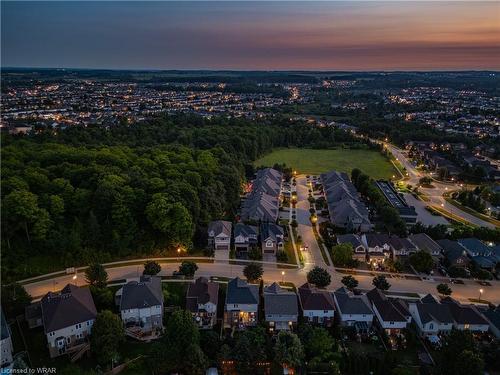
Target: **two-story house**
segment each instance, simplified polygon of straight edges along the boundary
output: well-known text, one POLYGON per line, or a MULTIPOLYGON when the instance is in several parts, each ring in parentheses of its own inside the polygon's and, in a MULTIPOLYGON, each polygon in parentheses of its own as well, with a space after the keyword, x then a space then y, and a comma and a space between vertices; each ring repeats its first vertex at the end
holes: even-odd
POLYGON ((322 290, 315 287, 308 283, 304 283, 298 290, 299 299, 300 305, 304 319, 309 322, 323 324, 328 326, 332 324, 335 314, 335 304, 331 293, 325 290, 322 290))
POLYGON ((348 243, 352 245, 353 251, 353 259, 357 259, 361 262, 366 262, 367 258, 366 251, 365 247, 361 241, 361 239, 358 235, 354 234, 346 234, 342 235, 337 235, 337 243, 340 244, 348 243))
POLYGON ((298 319, 298 307, 297 296, 295 292, 281 288, 276 282, 264 289, 264 303, 265 319, 269 326, 270 331, 288 330, 292 330, 297 323, 298 319))
POLYGON ((425 337, 440 334, 444 334, 448 333, 452 330, 454 323, 453 317, 448 306, 444 304, 441 304, 430 295, 428 295, 418 302, 409 302, 409 310, 420 334, 425 337))
POLYGON ((231 242, 232 223, 228 221, 218 220, 210 223, 208 227, 208 243, 209 247, 215 250, 230 250, 231 242))
POLYGON ((249 284, 238 277, 237 277, 229 281, 226 294, 224 318, 224 324, 225 328, 234 327, 238 329, 243 329, 249 326, 255 326, 258 321, 259 289, 258 285, 249 284))
POLYGON ((428 252, 432 256, 436 263, 443 257, 442 252, 442 247, 425 233, 420 233, 416 234, 412 234, 407 238, 415 245, 418 250, 428 252))
POLYGON ((190 283, 188 286, 186 298, 186 309, 192 313, 195 322, 201 329, 210 329, 216 324, 217 318, 217 309, 219 284, 211 281, 204 277, 198 277, 194 283, 190 283))
POLYGON ((248 225, 241 223, 237 223, 234 227, 234 241, 235 251, 238 253, 246 253, 253 247, 258 245, 258 229, 256 226, 248 225))
POLYGON ((368 258, 370 263, 374 264, 383 264, 388 257, 389 259, 391 252, 391 246, 389 240, 389 236, 386 234, 370 233, 362 235, 361 240, 367 251, 368 258))
POLYGON ((396 236, 389 236, 389 243, 393 259, 403 258, 408 256, 417 251, 417 247, 411 242, 407 238, 403 238, 396 236))
POLYGON ((389 335, 399 334, 401 330, 407 328, 408 324, 411 323, 411 315, 402 301, 390 299, 381 291, 376 288, 367 293, 366 296, 370 302, 377 321, 380 327, 389 335))
POLYGON ((451 267, 459 267, 463 268, 467 267, 470 262, 466 252, 465 248, 456 241, 445 239, 436 241, 439 246, 443 249, 443 253, 447 264, 451 267))
POLYGON ((367 333, 373 323, 374 314, 367 300, 366 296, 357 296, 345 288, 343 287, 336 290, 333 295, 338 316, 341 325, 346 326, 354 326, 359 333, 367 333))
MULTIPOLYGON (((2 308, 0 311, 0 320, 1 326, 0 324, 1 333, 0 331, 1 341, 0 339, 1 357, 0 355, 1 360, 0 367, 3 368, 8 366, 12 363, 13 359, 13 348, 10 329, 7 323, 2 308)), ((1 370, 0 373, 4 373, 1 370)))
POLYGON ((260 233, 262 250, 263 254, 267 254, 276 255, 277 252, 283 249, 284 243, 284 232, 282 227, 276 224, 272 223, 262 223, 260 227, 260 233))
POLYGON ((132 336, 145 336, 155 334, 163 329, 164 298, 161 283, 161 278, 157 276, 142 275, 138 281, 130 281, 117 291, 116 296, 116 301, 120 311, 121 317, 125 327, 132 336))
POLYGON ((446 304, 449 308, 454 320, 454 328, 460 330, 469 330, 473 332, 487 332, 489 328, 489 324, 488 322, 477 309, 474 305, 464 305, 454 299, 450 297, 446 297, 441 300, 441 304, 446 304))
POLYGON ((85 345, 97 315, 96 308, 89 289, 87 288, 80 288, 72 284, 68 284, 59 292, 49 292, 41 299, 40 304, 44 331, 47 339, 50 356, 53 358, 66 353, 70 353, 78 350, 85 345))

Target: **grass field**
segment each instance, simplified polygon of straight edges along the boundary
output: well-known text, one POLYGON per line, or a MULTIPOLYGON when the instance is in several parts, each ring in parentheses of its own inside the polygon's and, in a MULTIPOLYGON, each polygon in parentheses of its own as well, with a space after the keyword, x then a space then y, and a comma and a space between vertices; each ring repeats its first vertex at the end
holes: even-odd
POLYGON ((350 173, 353 168, 358 168, 375 179, 387 179, 398 173, 387 159, 375 151, 367 150, 336 149, 330 150, 303 149, 295 148, 287 148, 285 149, 277 149, 271 153, 254 162, 254 166, 272 166, 276 163, 284 163, 288 166, 290 166, 302 174, 320 174, 332 170, 336 170, 350 173))

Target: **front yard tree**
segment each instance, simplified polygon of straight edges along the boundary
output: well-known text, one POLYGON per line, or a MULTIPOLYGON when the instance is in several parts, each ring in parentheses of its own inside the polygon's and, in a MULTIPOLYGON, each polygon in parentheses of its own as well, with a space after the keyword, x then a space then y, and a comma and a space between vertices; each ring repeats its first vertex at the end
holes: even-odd
POLYGON ((312 284, 316 285, 318 287, 323 288, 328 286, 331 282, 331 276, 326 269, 317 266, 307 273, 307 281, 312 284))
POLYGON ((198 269, 198 267, 196 263, 192 261, 183 261, 179 267, 179 272, 183 274, 184 276, 189 277, 193 277, 195 273, 198 269))
POLYGON ((302 365, 304 357, 304 352, 303 347, 299 338, 296 334, 284 331, 282 331, 278 334, 274 348, 274 358, 276 362, 282 366, 296 368, 302 365))
POLYGON ((450 287, 445 283, 440 283, 442 284, 438 284, 436 288, 439 294, 443 295, 444 296, 450 296, 452 293, 452 291, 450 287))
POLYGON ((90 343, 92 352, 96 357, 97 361, 100 365, 107 366, 111 364, 111 362, 117 359, 119 355, 119 347, 122 342, 125 341, 125 336, 122 322, 119 317, 108 310, 105 310, 98 314, 96 320, 93 325, 90 343))
POLYGON ((263 268, 261 264, 255 263, 251 263, 244 267, 243 273, 249 282, 254 282, 262 278, 263 272, 263 268))
POLYGON ((417 252, 411 255, 409 259, 410 260, 410 264, 414 267, 416 271, 421 272, 427 273, 428 274, 432 269, 434 265, 434 262, 432 257, 428 252, 424 251, 417 251, 417 252))
POLYGON ((159 263, 155 261, 147 261, 144 265, 144 269, 143 274, 145 275, 149 275, 153 276, 158 274, 161 270, 161 267, 159 263))
POLYGON ((351 290, 351 291, 357 287, 359 283, 357 279, 356 279, 351 275, 347 275, 342 278, 341 282, 347 289, 351 290))
POLYGON ((108 279, 108 275, 105 269, 102 265, 98 263, 94 263, 89 266, 85 271, 85 278, 88 284, 95 287, 102 288, 106 287, 108 279))
POLYGON ((374 276, 372 283, 376 288, 384 291, 388 290, 391 286, 391 284, 387 281, 385 276, 384 275, 380 275, 375 277, 374 276))
POLYGON ((333 262, 335 266, 345 266, 349 265, 352 261, 353 251, 352 245, 349 243, 343 243, 345 244, 340 244, 333 247, 332 250, 332 262, 333 262))

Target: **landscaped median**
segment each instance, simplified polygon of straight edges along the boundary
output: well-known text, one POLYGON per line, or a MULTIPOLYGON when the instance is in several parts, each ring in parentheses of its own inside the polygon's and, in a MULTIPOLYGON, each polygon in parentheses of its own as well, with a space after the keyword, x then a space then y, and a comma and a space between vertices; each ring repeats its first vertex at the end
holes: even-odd
POLYGON ((468 213, 480 219, 488 222, 498 227, 500 227, 500 221, 483 214, 476 211, 468 207, 464 206, 457 201, 449 197, 445 197, 445 200, 449 203, 463 211, 468 213))

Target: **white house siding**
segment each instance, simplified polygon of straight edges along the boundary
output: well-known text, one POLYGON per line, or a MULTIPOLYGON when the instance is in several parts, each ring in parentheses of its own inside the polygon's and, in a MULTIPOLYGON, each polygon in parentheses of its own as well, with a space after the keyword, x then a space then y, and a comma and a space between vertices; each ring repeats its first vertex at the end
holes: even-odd
POLYGON ((373 314, 340 314, 340 320, 343 325, 351 326, 352 325, 357 322, 366 322, 368 325, 368 327, 371 327, 373 320, 373 314))
POLYGON ((65 328, 50 332, 46 334, 50 354, 52 358, 62 354, 64 354, 59 352, 60 347, 66 350, 70 348, 89 335, 90 335, 92 327, 94 320, 90 320, 85 322, 79 323, 65 328), (64 341, 64 344, 58 345, 58 341, 64 341))
POLYGON ((236 311, 253 312, 257 312, 258 308, 258 305, 256 304, 226 304, 226 311, 236 311))
POLYGON ((219 235, 215 237, 215 249, 218 250, 230 250, 230 237, 227 236, 223 234, 219 234, 219 235))
POLYGON ((478 324, 470 324, 472 325, 464 324, 454 324, 455 329, 462 330, 467 330, 465 329, 475 332, 487 332, 489 328, 489 325, 487 324, 482 325, 478 324))
POLYGON ((125 309, 121 311, 121 316, 124 323, 131 321, 135 321, 137 322, 141 321, 145 323, 155 320, 159 317, 161 318, 163 314, 161 305, 158 305, 139 309, 125 309))
POLYGON ((333 310, 304 310, 303 313, 304 317, 310 320, 311 321, 315 321, 315 317, 319 323, 323 323, 325 320, 328 321, 333 320, 335 311, 333 310))
POLYGON ((0 341, 1 351, 1 367, 6 366, 12 363, 13 358, 12 356, 13 348, 11 338, 10 336, 0 341))

